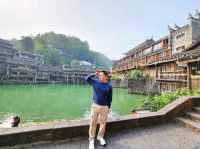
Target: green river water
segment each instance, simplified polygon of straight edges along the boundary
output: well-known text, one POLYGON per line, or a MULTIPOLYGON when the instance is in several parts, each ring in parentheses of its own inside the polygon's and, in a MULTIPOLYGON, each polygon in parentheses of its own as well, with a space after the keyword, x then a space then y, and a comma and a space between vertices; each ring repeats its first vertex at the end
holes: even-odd
MULTIPOLYGON (((88 118, 89 114, 92 96, 92 87, 88 85, 67 85, 58 84, 54 85, 0 85, 0 122, 9 116, 18 115, 21 117, 22 123, 33 122, 40 122, 57 120, 68 119, 88 118)), ((113 88, 113 96, 112 109, 113 113, 120 115, 130 114, 130 112, 134 109, 141 107, 141 100, 146 96, 133 94, 128 94, 126 89, 118 88, 113 88)))

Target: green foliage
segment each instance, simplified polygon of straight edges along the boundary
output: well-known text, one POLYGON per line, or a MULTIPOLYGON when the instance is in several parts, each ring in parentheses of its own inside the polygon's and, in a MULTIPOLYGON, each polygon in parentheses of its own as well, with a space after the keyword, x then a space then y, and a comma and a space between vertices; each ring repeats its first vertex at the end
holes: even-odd
POLYGON ((35 50, 36 53, 43 54, 45 63, 56 65, 57 64, 71 64, 72 59, 73 60, 81 60, 86 61, 100 67, 109 68, 111 65, 111 60, 109 59, 103 54, 91 50, 87 41, 82 41, 78 38, 73 36, 68 36, 61 34, 57 34, 53 32, 49 32, 41 35, 39 33, 37 36, 33 37, 24 37, 20 40, 15 39, 11 41, 15 46, 17 49, 22 50, 33 52, 35 50))
POLYGON ((143 106, 146 108, 150 109, 150 111, 156 111, 162 108, 168 104, 175 100, 179 97, 189 95, 191 95, 191 93, 185 90, 178 90, 174 92, 166 92, 159 94, 161 95, 149 96, 143 100, 143 106))
POLYGON ((111 60, 107 58, 104 54, 94 51, 90 51, 90 52, 89 56, 90 54, 89 62, 90 62, 97 65, 97 67, 102 68, 108 68, 106 69, 110 68, 111 64, 111 60))
POLYGON ((123 80, 127 79, 140 80, 147 79, 148 77, 144 72, 143 70, 135 69, 133 70, 132 70, 125 74, 126 73, 112 75, 112 79, 117 80, 123 80))
POLYGON ((137 69, 133 69, 135 70, 132 70, 126 74, 128 75, 124 76, 128 79, 139 80, 145 79, 149 77, 144 73, 144 71, 137 69))
POLYGON ((193 95, 200 95, 200 88, 196 88, 198 89, 194 89, 192 92, 193 95))
POLYGON ((111 75, 113 76, 111 78, 114 80, 124 80, 125 78, 123 74, 119 74, 115 75, 111 75))
POLYGON ((64 57, 61 55, 60 54, 58 49, 50 48, 51 49, 47 50, 44 52, 45 62, 47 64, 57 65, 62 64, 66 64, 64 57))
POLYGON ((35 52, 34 49, 35 51, 34 43, 34 39, 33 41, 32 37, 25 37, 23 36, 21 40, 17 40, 13 39, 12 42, 15 46, 16 48, 22 50, 22 51, 35 52))

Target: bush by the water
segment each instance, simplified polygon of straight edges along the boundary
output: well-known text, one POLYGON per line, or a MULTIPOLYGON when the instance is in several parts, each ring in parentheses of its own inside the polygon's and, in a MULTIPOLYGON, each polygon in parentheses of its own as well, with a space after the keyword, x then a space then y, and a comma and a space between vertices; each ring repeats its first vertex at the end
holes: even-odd
POLYGON ((192 92, 192 95, 200 95, 200 88, 196 88, 198 89, 194 89, 192 92))
MULTIPOLYGON (((150 109, 150 111, 155 111, 159 110, 168 104, 175 100, 179 97, 188 95, 192 95, 193 93, 188 92, 190 91, 184 90, 178 90, 174 92, 164 92, 159 95, 152 96, 148 96, 148 97, 144 99, 143 104, 144 107, 150 109)), ((200 94, 200 90, 199 90, 195 92, 197 93, 195 94, 200 94)))
POLYGON ((139 69, 136 69, 132 70, 126 73, 118 74, 113 74, 112 77, 113 80, 126 80, 130 79, 137 80, 143 80, 148 78, 148 75, 144 73, 144 71, 139 69))
POLYGON ((148 77, 144 72, 144 71, 137 69, 135 69, 131 71, 126 74, 126 78, 129 79, 138 80, 147 79, 148 77))
POLYGON ((124 80, 125 78, 123 74, 118 74, 116 75, 112 75, 112 79, 115 80, 124 80))

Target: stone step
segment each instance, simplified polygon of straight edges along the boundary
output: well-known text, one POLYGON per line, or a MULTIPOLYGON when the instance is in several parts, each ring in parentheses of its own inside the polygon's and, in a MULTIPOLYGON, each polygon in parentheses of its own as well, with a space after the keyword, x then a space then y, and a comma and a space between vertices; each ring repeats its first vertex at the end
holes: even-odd
POLYGON ((187 127, 190 128, 194 129, 196 131, 200 132, 200 122, 197 122, 190 119, 181 117, 177 117, 176 120, 178 123, 182 124, 187 127))
POLYGON ((200 113, 192 112, 186 112, 186 117, 190 118, 192 120, 196 121, 200 121, 200 113))
POLYGON ((200 113, 200 107, 193 107, 194 111, 200 113))

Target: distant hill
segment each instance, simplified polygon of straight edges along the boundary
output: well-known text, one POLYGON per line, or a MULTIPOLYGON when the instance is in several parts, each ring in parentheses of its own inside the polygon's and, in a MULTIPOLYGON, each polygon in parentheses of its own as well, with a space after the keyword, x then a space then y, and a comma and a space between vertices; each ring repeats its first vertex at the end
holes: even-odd
POLYGON ((39 34, 36 36, 24 36, 19 40, 15 39, 11 40, 11 41, 17 49, 32 52, 36 52, 36 53, 44 55, 44 60, 46 64, 58 65, 61 64, 66 64, 70 65, 73 60, 84 61, 91 63, 99 67, 107 68, 108 69, 111 65, 112 61, 107 57, 104 54, 91 50, 87 41, 82 41, 77 37, 71 36, 67 36, 63 34, 57 34, 53 32, 47 32, 49 33, 39 34))

